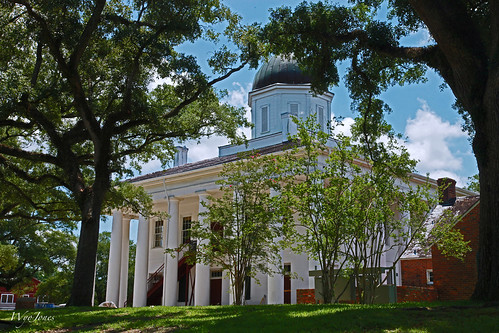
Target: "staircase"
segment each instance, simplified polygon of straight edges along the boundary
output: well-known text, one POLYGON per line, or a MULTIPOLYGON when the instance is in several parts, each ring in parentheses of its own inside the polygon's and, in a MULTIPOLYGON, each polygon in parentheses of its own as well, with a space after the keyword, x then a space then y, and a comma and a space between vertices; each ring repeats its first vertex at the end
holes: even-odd
POLYGON ((147 281, 147 286, 148 290, 147 295, 147 305, 161 305, 162 300, 163 288, 163 274, 162 274, 164 267, 163 263, 149 278, 147 281))

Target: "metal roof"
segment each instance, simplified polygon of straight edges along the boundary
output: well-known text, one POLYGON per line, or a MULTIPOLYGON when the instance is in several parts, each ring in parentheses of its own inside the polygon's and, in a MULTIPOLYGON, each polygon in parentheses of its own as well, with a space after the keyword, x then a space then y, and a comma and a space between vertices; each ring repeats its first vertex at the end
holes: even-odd
POLYGON ((253 90, 265 87, 275 83, 294 84, 306 84, 311 83, 311 78, 300 69, 295 59, 291 58, 287 58, 280 56, 274 56, 267 62, 262 65, 256 74, 253 83, 253 90))

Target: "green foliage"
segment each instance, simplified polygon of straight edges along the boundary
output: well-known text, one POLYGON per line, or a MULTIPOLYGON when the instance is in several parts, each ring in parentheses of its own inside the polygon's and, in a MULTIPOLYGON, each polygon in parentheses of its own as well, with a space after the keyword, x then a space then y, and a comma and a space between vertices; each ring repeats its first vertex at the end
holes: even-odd
POLYGON ((460 230, 454 227, 458 223, 461 216, 455 214, 449 209, 445 209, 442 214, 436 221, 432 221, 433 225, 427 239, 427 249, 428 249, 435 244, 445 257, 452 257, 463 260, 468 252, 473 251, 469 245, 470 241, 464 241, 464 237, 460 230))
POLYGON ((463 260, 465 255, 472 250, 469 245, 469 241, 465 241, 462 233, 457 229, 453 229, 444 233, 444 234, 437 243, 437 246, 444 256, 449 257, 454 257, 463 260))
POLYGON ((359 118, 353 131, 357 142, 343 135, 327 134, 320 130, 312 116, 303 122, 298 122, 298 133, 294 139, 301 144, 292 151, 279 158, 282 173, 280 195, 286 200, 284 205, 297 214, 297 249, 308 253, 319 262, 322 273, 323 297, 326 303, 337 301, 341 295, 333 295, 333 287, 336 281, 347 269, 351 270, 357 285, 362 291, 362 301, 371 303, 374 289, 386 281, 378 273, 383 255, 393 252, 397 252, 393 266, 387 268, 392 270, 405 249, 423 238, 431 200, 427 187, 410 185, 409 174, 415 165, 404 148, 398 145, 395 137, 388 126, 381 132, 361 132, 366 120, 359 118))
POLYGON ((62 304, 67 302, 70 296, 73 277, 72 271, 66 270, 61 270, 63 271, 58 271, 53 275, 45 279, 38 287, 36 295, 39 299, 41 301, 57 304, 62 304))
POLYGON ((76 255, 76 238, 71 232, 60 229, 55 230, 49 225, 31 220, 16 219, 8 221, 0 221, 0 242, 4 247, 7 243, 17 248, 17 264, 9 269, 4 269, 0 270, 0 285, 9 289, 20 282, 33 277, 37 278, 42 281, 63 271, 71 271, 73 266, 76 255))
MULTIPOLYGON (((115 187, 112 181, 132 176, 145 163, 156 157, 166 166, 174 152, 174 145, 186 140, 217 134, 229 137, 234 142, 241 142, 236 129, 247 124, 243 110, 218 102, 223 95, 212 86, 248 65, 256 67, 261 46, 253 35, 259 27, 242 25, 239 17, 217 0, 169 1, 114 1, 77 2, 67 0, 56 3, 4 1, 0 3, 0 143, 0 166, 14 176, 7 178, 10 191, 34 208, 33 214, 51 221, 53 212, 82 220, 80 246, 87 252, 79 254, 75 271, 74 303, 88 305, 93 284, 93 268, 97 246, 98 225, 103 208, 130 204, 136 210, 148 210, 150 204, 139 189, 135 194, 127 184, 115 187), (214 46, 213 56, 208 60, 211 73, 203 73, 201 64, 194 56, 178 51, 183 44, 204 40, 214 46), (221 37, 236 48, 229 48, 218 42, 221 37), (226 28, 221 36, 216 32, 218 25, 226 28), (26 183, 18 186, 16 178, 26 183), (145 208, 135 204, 147 204, 145 208)), ((9 217, 13 208, 22 213, 20 204, 12 208, 10 204, 5 207, 9 217)))
POLYGON ((275 273, 280 272, 280 250, 286 242, 285 232, 291 229, 289 225, 291 220, 287 212, 278 205, 277 197, 272 194, 273 189, 277 186, 275 157, 269 156, 262 156, 256 153, 241 155, 238 161, 225 165, 218 181, 222 193, 220 197, 209 196, 210 203, 205 206, 209 209, 201 214, 200 221, 193 222, 191 233, 192 238, 202 240, 197 243, 196 261, 221 267, 230 278, 235 304, 244 304, 244 281, 246 276, 255 277, 258 272, 267 273, 275 273))
POLYGON ((468 178, 468 183, 466 188, 469 190, 479 193, 480 191, 480 185, 479 176, 480 175, 476 174, 468 178))
POLYGON ((18 264, 17 249, 15 246, 8 244, 0 244, 0 271, 9 271, 15 268, 18 264))

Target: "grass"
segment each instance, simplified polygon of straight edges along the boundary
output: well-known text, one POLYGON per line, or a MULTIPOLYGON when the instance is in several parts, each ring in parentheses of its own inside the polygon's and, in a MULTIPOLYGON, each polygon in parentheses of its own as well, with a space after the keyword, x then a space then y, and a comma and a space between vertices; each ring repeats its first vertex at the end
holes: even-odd
POLYGON ((17 320, 24 314, 31 317, 19 328, 0 324, 0 330, 9 326, 11 332, 65 332, 74 331, 97 332, 169 332, 178 331, 201 332, 361 332, 499 332, 499 304, 487 304, 467 302, 440 303, 413 303, 365 306, 359 305, 273 305, 251 306, 167 307, 154 307, 115 309, 97 308, 66 308, 35 310, 0 311, 0 319, 11 324, 13 315, 18 326, 23 323, 17 320))

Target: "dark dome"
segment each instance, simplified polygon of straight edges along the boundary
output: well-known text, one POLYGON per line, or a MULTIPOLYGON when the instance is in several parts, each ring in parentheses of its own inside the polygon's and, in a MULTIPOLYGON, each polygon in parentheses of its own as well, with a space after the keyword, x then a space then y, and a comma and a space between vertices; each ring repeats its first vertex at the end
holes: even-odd
POLYGON ((260 69, 256 73, 253 84, 253 90, 265 87, 275 83, 296 84, 302 84, 311 83, 311 78, 302 72, 297 63, 293 58, 289 59, 279 56, 273 56, 268 62, 264 63, 260 69))

